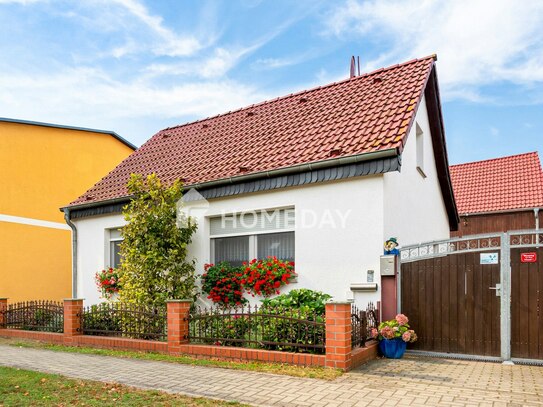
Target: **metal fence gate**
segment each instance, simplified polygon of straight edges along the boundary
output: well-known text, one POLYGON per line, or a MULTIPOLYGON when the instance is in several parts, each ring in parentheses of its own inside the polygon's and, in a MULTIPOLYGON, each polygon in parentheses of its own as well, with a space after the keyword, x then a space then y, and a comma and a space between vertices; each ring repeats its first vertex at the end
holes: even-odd
POLYGON ((417 332, 420 340, 414 344, 414 349, 427 351, 498 357, 507 362, 513 358, 534 359, 543 359, 543 229, 462 237, 405 247, 401 249, 398 291, 400 311, 409 316, 411 325, 417 332))

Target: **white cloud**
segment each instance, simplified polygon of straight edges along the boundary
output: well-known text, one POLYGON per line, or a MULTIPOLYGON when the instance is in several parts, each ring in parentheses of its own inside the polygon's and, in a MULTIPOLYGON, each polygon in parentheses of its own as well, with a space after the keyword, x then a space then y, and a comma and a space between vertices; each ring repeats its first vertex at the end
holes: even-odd
POLYGON ((493 126, 491 126, 489 130, 491 135, 495 138, 499 136, 500 134, 500 130, 497 128, 493 126))
POLYGON ((48 1, 46 0, 0 0, 0 4, 16 4, 27 5, 39 2, 48 1))
MULTIPOLYGON (((203 117, 238 108, 265 99, 268 95, 261 94, 251 87, 231 80, 211 81, 196 81, 175 86, 159 87, 145 81, 123 82, 115 80, 99 69, 79 68, 71 68, 52 74, 47 73, 31 75, 13 73, 0 76, 0 104, 3 116, 102 128, 104 123, 122 122, 134 118, 173 119, 178 123, 189 117, 203 117), (23 118, 20 111, 26 112, 23 118)), ((151 134, 136 134, 138 139, 146 139, 151 134)))
POLYGON ((522 2, 503 0, 463 0, 446 2, 434 0, 397 0, 386 2, 374 0, 363 2, 348 0, 340 7, 334 10, 327 20, 327 33, 342 38, 363 37, 383 48, 383 54, 376 60, 368 62, 368 67, 377 67, 386 64, 437 53, 439 78, 446 97, 462 97, 472 100, 484 98, 480 93, 481 86, 505 82, 527 84, 543 81, 543 2, 538 0, 526 0, 522 2))
POLYGON ((162 41, 156 45, 153 51, 158 55, 165 55, 174 57, 190 55, 202 48, 202 44, 195 38, 191 36, 182 36, 177 34, 164 26, 162 17, 158 16, 152 15, 144 5, 135 0, 110 0, 122 6, 143 23, 161 39, 162 41))

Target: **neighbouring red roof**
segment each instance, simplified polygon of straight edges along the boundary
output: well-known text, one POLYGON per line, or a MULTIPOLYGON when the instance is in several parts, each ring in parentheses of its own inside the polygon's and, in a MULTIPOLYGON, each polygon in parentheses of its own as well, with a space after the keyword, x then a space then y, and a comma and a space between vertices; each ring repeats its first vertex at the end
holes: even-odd
POLYGON ((543 207, 543 173, 537 151, 523 154, 481 161, 451 166, 450 171, 454 194, 459 214, 469 214, 504 211, 527 208, 543 207))
POLYGON ((131 173, 148 174, 154 172, 167 183, 179 178, 189 185, 237 176, 283 168, 301 164, 395 148, 401 153, 436 57, 429 56, 325 86, 275 99, 214 117, 162 130, 156 134, 83 195, 71 203, 70 206, 121 198, 127 195, 126 184, 131 173))

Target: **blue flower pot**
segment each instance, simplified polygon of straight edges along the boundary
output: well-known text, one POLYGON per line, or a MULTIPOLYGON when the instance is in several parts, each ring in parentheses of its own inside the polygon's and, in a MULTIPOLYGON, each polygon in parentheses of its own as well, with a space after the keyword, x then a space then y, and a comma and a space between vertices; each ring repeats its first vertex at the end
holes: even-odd
POLYGON ((398 359, 402 358, 405 352, 407 343, 400 338, 396 338, 394 339, 382 339, 379 343, 379 348, 382 354, 387 358, 398 359))

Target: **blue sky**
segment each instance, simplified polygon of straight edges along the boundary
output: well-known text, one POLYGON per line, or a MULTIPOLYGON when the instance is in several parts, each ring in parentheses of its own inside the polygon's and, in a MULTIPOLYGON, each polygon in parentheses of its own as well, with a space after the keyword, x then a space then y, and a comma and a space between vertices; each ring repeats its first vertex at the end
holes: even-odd
POLYGON ((538 0, 518 2, 500 0, 442 1, 416 0, 387 1, 339 0, 335 1, 299 0, 162 1, 126 0, 0 0, 0 116, 112 130, 139 145, 161 128, 228 111, 256 102, 346 78, 351 55, 360 55, 363 72, 436 53, 450 162, 457 163, 543 149, 543 2, 538 0))

